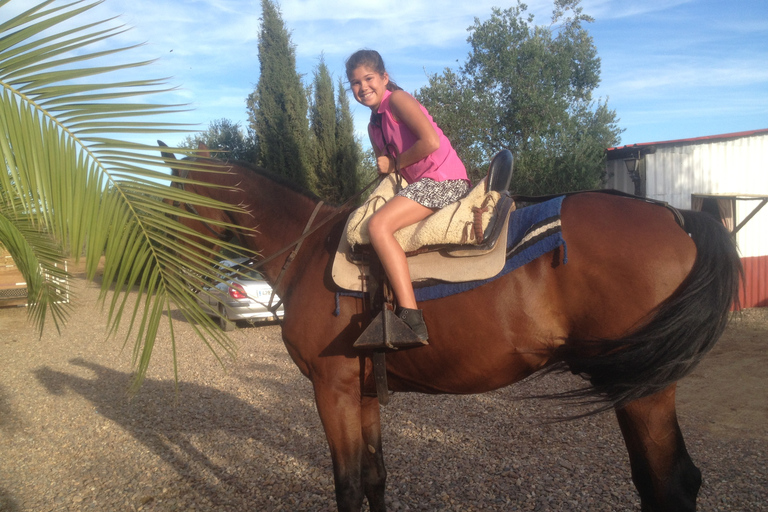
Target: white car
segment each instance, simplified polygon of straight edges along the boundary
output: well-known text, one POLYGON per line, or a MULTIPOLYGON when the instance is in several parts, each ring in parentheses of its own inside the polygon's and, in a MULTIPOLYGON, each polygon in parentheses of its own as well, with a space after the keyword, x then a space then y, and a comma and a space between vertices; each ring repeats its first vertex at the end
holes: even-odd
MULTIPOLYGON (((267 307, 272 293, 272 287, 265 281, 263 275, 259 272, 242 264, 249 260, 245 258, 233 258, 235 259, 221 261, 217 269, 225 283, 218 283, 214 286, 204 288, 198 294, 198 302, 203 308, 208 310, 209 315, 216 317, 222 330, 227 331, 234 330, 238 321, 243 321, 252 324, 262 321, 273 321, 277 319, 267 307)), ((282 305, 277 311, 278 317, 283 318, 284 311, 282 305)), ((276 305, 280 299, 276 294, 271 303, 276 305)))

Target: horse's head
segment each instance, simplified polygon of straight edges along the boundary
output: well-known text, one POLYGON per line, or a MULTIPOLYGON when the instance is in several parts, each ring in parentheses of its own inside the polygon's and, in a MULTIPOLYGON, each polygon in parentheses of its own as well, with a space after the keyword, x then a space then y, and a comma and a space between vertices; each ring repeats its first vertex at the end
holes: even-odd
MULTIPOLYGON (((191 201, 180 201, 164 197, 163 201, 181 210, 178 215, 167 215, 187 228, 209 237, 213 237, 221 241, 229 241, 237 235, 228 228, 196 218, 190 218, 188 214, 219 222, 231 222, 225 211, 219 209, 202 206, 191 201)), ((182 165, 176 166, 171 163, 171 186, 187 192, 210 198, 210 192, 207 187, 183 181, 188 178, 199 179, 206 173, 197 173, 182 165)), ((222 247, 209 239, 193 236, 189 236, 190 241, 204 246, 213 251, 217 251, 222 247)), ((200 143, 195 158, 210 159, 210 153, 205 144, 200 143)), ((184 162, 188 157, 178 161, 175 154, 161 149, 161 156, 168 161, 184 162)), ((157 140, 160 147, 168 147, 164 142, 157 140)))
MULTIPOLYGON (((197 155, 202 158, 211 158, 210 151, 204 143, 200 142, 198 145, 197 155)), ((175 177, 187 178, 189 173, 189 169, 181 169, 171 166, 171 175, 175 177)), ((161 150, 161 156, 168 161, 175 161, 177 159, 174 153, 161 150)), ((178 182, 172 180, 171 185, 178 188, 182 188, 178 182)), ((169 147, 162 141, 158 140, 158 145, 161 147, 169 147)))

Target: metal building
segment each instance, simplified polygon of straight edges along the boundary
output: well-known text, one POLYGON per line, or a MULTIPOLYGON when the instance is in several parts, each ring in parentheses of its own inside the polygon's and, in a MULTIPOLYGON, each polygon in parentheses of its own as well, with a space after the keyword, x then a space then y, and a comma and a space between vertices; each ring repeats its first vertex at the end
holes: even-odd
POLYGON ((607 187, 666 202, 678 208, 707 211, 719 217, 736 238, 745 271, 745 284, 741 293, 742 307, 768 307, 768 208, 762 208, 768 201, 768 129, 677 140, 627 145, 608 149, 606 168, 608 178, 607 187))

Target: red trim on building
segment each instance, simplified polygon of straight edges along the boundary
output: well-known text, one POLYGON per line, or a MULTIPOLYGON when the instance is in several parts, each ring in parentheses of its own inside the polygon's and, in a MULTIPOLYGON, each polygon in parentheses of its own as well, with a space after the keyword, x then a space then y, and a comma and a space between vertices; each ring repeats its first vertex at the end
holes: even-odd
POLYGON ((741 259, 744 270, 744 282, 740 288, 740 302, 742 308, 768 307, 768 256, 759 256, 755 257, 746 257, 741 259))

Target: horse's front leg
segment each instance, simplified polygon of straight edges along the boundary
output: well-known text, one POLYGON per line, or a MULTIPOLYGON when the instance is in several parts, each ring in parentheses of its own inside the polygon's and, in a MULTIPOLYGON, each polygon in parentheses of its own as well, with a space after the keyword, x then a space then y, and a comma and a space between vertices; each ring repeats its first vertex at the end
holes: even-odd
POLYGON ((338 381, 326 383, 315 381, 314 386, 317 406, 330 448, 333 465, 336 499, 339 511, 348 512, 356 512, 362 509, 364 497, 368 498, 371 512, 385 512, 384 496, 386 475, 383 461, 379 409, 377 399, 370 397, 361 397, 359 381, 355 385, 344 386, 338 381))
POLYGON ((386 508, 385 503, 386 471, 383 458, 379 402, 377 397, 366 397, 362 398, 361 407, 362 429, 363 439, 366 445, 363 462, 363 472, 362 476, 365 494, 368 500, 371 512, 384 512, 386 508))
POLYGON ((642 512, 673 512, 694 511, 696 507, 696 500, 701 481, 701 473, 692 461, 687 451, 677 419, 675 408, 675 384, 653 395, 632 402, 622 409, 617 410, 617 417, 628 449, 633 479, 641 499, 642 512))

